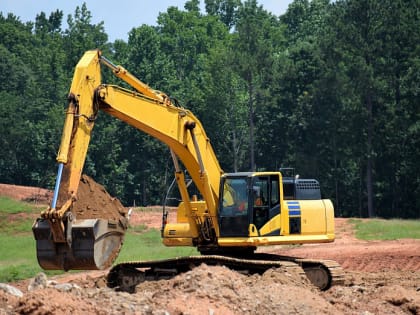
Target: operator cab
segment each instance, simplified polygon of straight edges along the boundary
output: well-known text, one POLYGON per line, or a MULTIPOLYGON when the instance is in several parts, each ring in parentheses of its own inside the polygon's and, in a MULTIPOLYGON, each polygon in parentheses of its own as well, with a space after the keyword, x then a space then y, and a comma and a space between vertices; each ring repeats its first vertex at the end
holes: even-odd
POLYGON ((280 178, 279 173, 272 173, 264 172, 262 173, 238 173, 226 174, 222 177, 220 198, 219 213, 219 228, 221 237, 247 237, 249 234, 249 227, 253 225, 258 230, 268 222, 272 218, 280 213, 280 187, 279 189, 280 178))
POLYGON ((289 217, 290 234, 300 234, 301 230, 301 225, 300 206, 296 205, 294 201, 315 200, 321 200, 320 186, 318 181, 314 179, 301 179, 293 174, 282 169, 281 172, 261 172, 253 173, 249 172, 239 173, 229 173, 222 176, 220 190, 220 200, 218 217, 219 221, 220 237, 239 237, 280 235, 280 227, 275 224, 276 228, 272 228, 269 222, 274 218, 281 213, 281 191, 280 186, 282 182, 283 197, 288 207, 289 214, 293 214, 289 217), (294 207, 299 207, 299 213, 289 212, 294 207), (285 177, 282 176, 283 172, 285 177))

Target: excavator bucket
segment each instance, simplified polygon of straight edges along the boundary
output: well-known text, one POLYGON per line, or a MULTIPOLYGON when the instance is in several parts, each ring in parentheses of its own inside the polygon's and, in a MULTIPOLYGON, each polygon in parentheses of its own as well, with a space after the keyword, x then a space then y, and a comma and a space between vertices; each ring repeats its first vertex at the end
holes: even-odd
POLYGON ((52 232, 48 220, 38 218, 32 228, 36 243, 37 257, 39 265, 44 269, 49 270, 68 270, 72 269, 87 270, 105 269, 111 266, 118 254, 123 242, 125 231, 124 225, 118 222, 112 220, 98 219, 85 219, 77 220, 72 224, 71 229, 68 233, 71 238, 72 242, 54 242, 52 232))

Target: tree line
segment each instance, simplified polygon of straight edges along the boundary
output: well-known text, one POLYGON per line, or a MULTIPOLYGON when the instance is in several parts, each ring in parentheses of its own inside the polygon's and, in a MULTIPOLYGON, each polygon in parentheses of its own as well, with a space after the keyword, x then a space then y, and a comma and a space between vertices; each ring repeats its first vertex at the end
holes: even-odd
MULTIPOLYGON (((86 50, 98 48, 113 62, 122 65, 143 81, 175 98, 201 119, 224 171, 277 170, 281 167, 294 167, 301 177, 317 178, 321 184, 323 196, 333 200, 338 216, 420 218, 420 212, 420 42, 420 2, 416 0, 295 0, 283 15, 275 16, 254 0, 204 0, 205 12, 200 11, 200 0, 188 0, 182 10, 172 6, 158 15, 155 27, 134 22, 127 41, 119 40, 109 42, 103 22, 92 24, 92 13, 85 3, 66 18, 68 27, 63 30, 63 12, 58 9, 48 16, 43 12, 37 14, 34 21, 24 23, 12 13, 0 12, 0 182, 53 188, 56 176, 55 159, 60 141, 67 95, 75 65, 86 50)), ((167 188, 173 177, 173 168, 168 148, 150 137, 101 112, 95 127, 84 171, 127 204, 146 205, 162 203, 167 188)), ((122 84, 109 73, 104 73, 104 82, 122 84)))

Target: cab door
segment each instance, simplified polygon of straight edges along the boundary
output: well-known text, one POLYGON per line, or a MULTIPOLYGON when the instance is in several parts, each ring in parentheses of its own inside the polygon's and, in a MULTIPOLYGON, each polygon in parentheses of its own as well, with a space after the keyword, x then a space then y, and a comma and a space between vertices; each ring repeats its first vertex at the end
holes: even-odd
POLYGON ((250 222, 250 216, 249 205, 251 201, 248 192, 249 191, 248 178, 244 176, 245 177, 228 177, 223 179, 221 187, 222 192, 220 202, 218 220, 219 218, 219 228, 221 237, 248 237, 248 230, 250 222))
POLYGON ((280 215, 280 199, 279 174, 265 174, 263 175, 253 177, 252 185, 253 201, 251 221, 258 231, 258 236, 275 235, 280 235, 280 226, 277 224, 267 224, 272 219, 280 215))
POLYGON ((253 178, 252 187, 252 218, 251 223, 255 225, 258 230, 268 221, 269 215, 270 188, 269 176, 257 176, 253 178))

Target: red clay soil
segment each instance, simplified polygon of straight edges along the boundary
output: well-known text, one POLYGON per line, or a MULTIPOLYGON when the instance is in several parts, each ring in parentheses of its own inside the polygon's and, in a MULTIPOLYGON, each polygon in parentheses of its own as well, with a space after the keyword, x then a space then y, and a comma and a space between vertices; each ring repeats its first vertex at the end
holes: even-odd
POLYGON ((292 247, 274 250, 274 252, 282 254, 307 258, 316 258, 331 259, 339 262, 341 266, 347 270, 372 272, 397 271, 420 271, 420 240, 407 239, 384 241, 364 241, 358 240, 354 237, 353 228, 348 219, 336 218, 335 222, 336 230, 336 238, 335 243, 307 245, 296 247, 292 247))
POLYGON ((38 203, 43 204, 48 204, 52 198, 53 193, 49 190, 42 188, 35 187, 23 186, 4 184, 0 184, 0 196, 5 196, 16 200, 23 201, 29 201, 38 203))
POLYGON ((118 199, 110 196, 103 186, 95 182, 93 179, 86 175, 82 175, 77 194, 77 198, 73 204, 72 210, 78 219, 82 219, 103 218, 118 221, 122 217, 126 217, 127 211, 118 199))
MULTIPOLYGON (((339 314, 420 314, 420 240, 407 239, 387 241, 362 241, 355 239, 352 224, 346 219, 337 218, 336 223, 336 239, 335 243, 280 247, 265 247, 258 250, 294 256, 334 260, 340 263, 346 272, 345 285, 333 287, 325 292, 320 292, 309 283, 306 278, 280 269, 273 269, 261 275, 246 275, 235 272, 221 266, 200 266, 191 271, 166 280, 144 282, 138 285, 135 293, 116 292, 106 287, 104 279, 107 271, 97 271, 67 274, 50 278, 53 282, 46 288, 41 287, 32 291, 28 290, 29 280, 10 284, 22 290, 24 297, 16 297, 0 290, 0 314, 189 314, 339 314), (72 285, 66 289, 54 286, 54 283, 72 285)), ((137 208, 133 211, 130 221, 131 225, 145 224, 150 228, 160 229, 162 212, 158 209, 144 210, 137 208)), ((176 213, 172 209, 169 220, 174 220, 176 213)))

